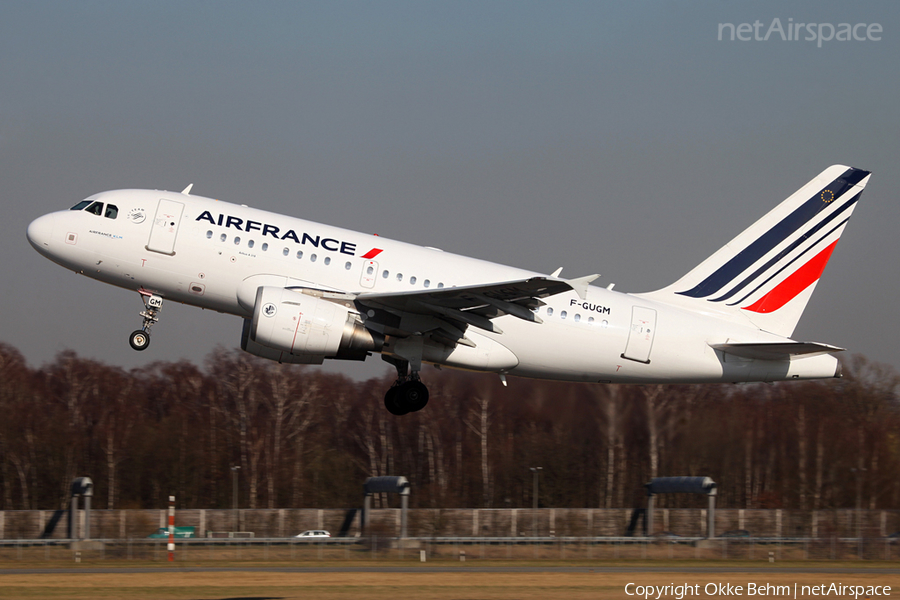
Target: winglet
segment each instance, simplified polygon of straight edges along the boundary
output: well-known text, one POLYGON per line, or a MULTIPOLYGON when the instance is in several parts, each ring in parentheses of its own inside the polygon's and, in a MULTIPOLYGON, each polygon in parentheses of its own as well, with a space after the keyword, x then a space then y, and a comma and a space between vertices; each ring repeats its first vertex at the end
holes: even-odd
POLYGON ((601 276, 598 274, 595 274, 565 281, 579 296, 582 300, 586 299, 589 284, 601 276))
POLYGON ((189 195, 193 185, 193 183, 192 183, 188 185, 181 193, 185 195, 189 195))

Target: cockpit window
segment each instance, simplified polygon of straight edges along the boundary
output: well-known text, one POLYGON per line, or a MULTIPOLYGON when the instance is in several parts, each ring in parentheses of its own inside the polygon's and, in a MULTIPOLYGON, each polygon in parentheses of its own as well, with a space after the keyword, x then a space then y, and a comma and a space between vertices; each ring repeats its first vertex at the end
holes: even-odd
POLYGON ((93 202, 89 207, 85 209, 85 211, 96 215, 101 215, 103 210, 103 203, 99 202, 93 202))
POLYGON ((106 208, 104 215, 107 218, 112 219, 116 219, 118 213, 118 209, 115 205, 109 204, 106 208))
POLYGON ((89 200, 83 200, 78 203, 70 209, 74 211, 83 209, 87 206, 93 201, 89 200))

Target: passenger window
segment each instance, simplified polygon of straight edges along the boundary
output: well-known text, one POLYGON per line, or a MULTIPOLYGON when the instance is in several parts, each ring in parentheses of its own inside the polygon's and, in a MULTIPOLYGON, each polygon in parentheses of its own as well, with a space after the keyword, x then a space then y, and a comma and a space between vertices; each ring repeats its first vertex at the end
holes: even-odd
POLYGON ((316 262, 317 258, 317 255, 315 254, 311 254, 310 257, 310 261, 312 262, 316 262))
POLYGON ((253 240, 249 240, 248 242, 248 246, 249 248, 253 248, 255 244, 255 241, 253 240))
POLYGON ((565 319, 567 316, 567 311, 562 311, 560 314, 560 318, 563 319, 565 319))
POLYGON ((106 218, 115 219, 117 218, 118 210, 117 206, 110 204, 107 207, 104 215, 106 218))
POLYGON ((326 265, 330 265, 331 261, 331 259, 330 257, 326 257, 324 260, 324 264, 326 265))
MULTIPOLYGON (((302 259, 303 257, 303 253, 302 251, 298 251, 296 255, 297 259, 302 259)), ((287 249, 285 249, 285 256, 287 253, 287 249)))
POLYGON ((220 240, 221 242, 225 242, 227 239, 227 234, 223 233, 220 236, 220 240))
POLYGON ((268 245, 267 243, 263 243, 261 248, 263 252, 267 251, 268 247, 268 245))
POLYGON ((349 263, 349 261, 345 263, 345 268, 346 270, 350 270, 352 266, 350 261, 349 263))
POLYGON ((439 282, 437 286, 438 289, 440 289, 444 288, 444 284, 441 282, 439 282))
POLYGON ((84 209, 84 208, 90 204, 91 204, 91 200, 84 200, 78 203, 69 210, 71 210, 75 211, 84 209))
POLYGON ((548 307, 547 310, 547 315, 548 317, 553 315, 553 311, 554 312, 552 307, 548 307))
POLYGON ((594 318, 593 317, 589 317, 588 319, 588 323, 591 324, 595 323, 594 322, 594 318))
POLYGON ((234 244, 236 245, 240 245, 241 238, 239 237, 235 237, 234 240, 234 244))
POLYGON ((423 283, 425 288, 426 288, 430 287, 430 280, 426 279, 423 283))
POLYGON ((283 250, 283 254, 284 256, 288 256, 289 252, 289 248, 285 247, 283 250))
POLYGON ((413 277, 411 277, 409 281, 411 285, 415 285, 417 279, 414 275, 413 277))
POLYGON ((99 202, 95 202, 89 206, 85 211, 98 216, 102 214, 103 203, 99 202))
POLYGON ((382 274, 382 278, 386 280, 389 276, 389 272, 388 270, 384 270, 382 274))
POLYGON ((206 235, 207 239, 211 239, 213 235, 213 234, 212 230, 208 230, 206 233, 206 235))
POLYGON ((580 322, 581 318, 581 316, 580 314, 576 314, 574 317, 574 321, 576 322, 580 322))

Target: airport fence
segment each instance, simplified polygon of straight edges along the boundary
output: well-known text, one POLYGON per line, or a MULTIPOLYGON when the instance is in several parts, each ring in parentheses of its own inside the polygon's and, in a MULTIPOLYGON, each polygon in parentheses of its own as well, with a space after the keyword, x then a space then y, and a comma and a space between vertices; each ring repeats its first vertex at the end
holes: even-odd
MULTIPOLYGON (((520 538, 611 538, 624 535, 632 523, 634 509, 435 509, 413 508, 408 510, 408 536, 416 538, 514 538, 513 543, 520 538)), ((716 509, 715 532, 720 535, 726 532, 742 532, 758 538, 883 538, 900 531, 900 510, 836 510, 716 509)), ((361 535, 359 509, 178 509, 175 516, 177 526, 193 526, 198 537, 206 537, 209 532, 252 531, 256 538, 288 538, 305 530, 329 530, 333 536, 354 537, 361 535)), ((124 540, 145 537, 168 524, 166 509, 149 510, 91 510, 90 535, 98 539, 124 540)), ((49 538, 62 540, 68 536, 67 517, 56 511, 29 510, 25 511, 0 511, 0 540, 49 538), (56 527, 49 527, 56 517, 56 527)), ((654 511, 653 532, 667 532, 688 538, 707 537, 707 509, 678 509, 661 507, 654 511)), ((399 508, 379 508, 371 511, 367 533, 387 538, 400 536, 401 512, 399 508)), ((76 532, 85 532, 86 511, 82 510, 75 515, 76 532)), ((640 520, 636 534, 642 532, 640 520)))
MULTIPOLYGON (((573 561, 608 560, 691 560, 830 561, 865 560, 891 561, 900 559, 900 542, 895 538, 720 538, 712 539, 669 536, 649 537, 482 538, 468 537, 442 538, 392 538, 373 536, 362 538, 331 538, 313 541, 286 538, 200 538, 175 540, 174 562, 259 562, 302 563, 320 561, 433 561, 450 562, 540 560, 573 561)), ((22 540, 0 540, 0 563, 10 566, 16 563, 48 561, 156 561, 168 561, 167 539, 109 539, 84 541, 62 540, 22 540)))

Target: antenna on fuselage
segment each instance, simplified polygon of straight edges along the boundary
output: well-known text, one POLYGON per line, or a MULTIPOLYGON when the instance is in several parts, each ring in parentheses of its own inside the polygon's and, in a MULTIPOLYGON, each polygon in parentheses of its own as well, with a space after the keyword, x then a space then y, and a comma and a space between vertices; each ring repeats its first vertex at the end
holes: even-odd
POLYGON ((181 193, 185 195, 189 195, 193 185, 193 183, 192 183, 188 185, 181 193))

